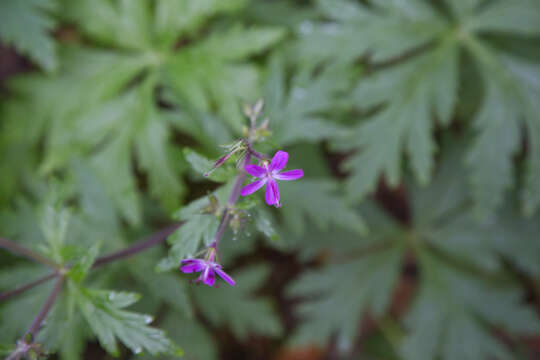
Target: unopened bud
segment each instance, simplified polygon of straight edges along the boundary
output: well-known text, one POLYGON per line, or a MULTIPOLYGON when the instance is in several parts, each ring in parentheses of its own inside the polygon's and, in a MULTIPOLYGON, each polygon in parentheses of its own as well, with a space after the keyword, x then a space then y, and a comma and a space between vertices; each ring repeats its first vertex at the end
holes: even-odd
POLYGON ((220 158, 215 162, 213 166, 209 171, 204 174, 205 177, 207 177, 216 169, 225 163, 230 157, 233 153, 234 152, 230 152, 220 158))

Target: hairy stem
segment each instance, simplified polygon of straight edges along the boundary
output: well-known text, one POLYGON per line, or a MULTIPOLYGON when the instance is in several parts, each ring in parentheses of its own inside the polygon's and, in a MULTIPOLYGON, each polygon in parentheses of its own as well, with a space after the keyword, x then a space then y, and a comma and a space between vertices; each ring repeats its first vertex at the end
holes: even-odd
POLYGON ((240 166, 241 170, 236 177, 234 183, 226 208, 221 218, 220 223, 217 230, 212 242, 211 247, 217 248, 222 237, 228 224, 230 219, 231 211, 238 200, 241 190, 242 185, 246 177, 246 172, 243 170, 246 164, 250 163, 251 157, 250 152, 247 152, 240 166))
MULTIPOLYGON (((124 259, 135 255, 146 250, 151 247, 163 243, 168 236, 174 232, 177 228, 181 226, 181 223, 177 223, 164 228, 144 239, 125 249, 97 258, 92 267, 92 269, 102 266, 115 261, 124 259)), ((34 281, 11 290, 0 294, 0 302, 6 300, 23 293, 47 281, 59 276, 59 272, 55 271, 34 281)), ((20 246, 18 247, 26 251, 28 250, 20 246)), ((69 264, 66 269, 70 268, 69 264)))
POLYGON ((53 304, 62 288, 63 283, 64 279, 64 276, 60 275, 56 281, 54 287, 49 295, 40 311, 34 319, 31 325, 27 331, 25 335, 29 333, 32 337, 32 342, 40 328, 42 323, 51 309, 53 304))
POLYGON ((247 141, 246 141, 248 152, 250 155, 260 160, 268 160, 270 159, 269 156, 263 153, 261 153, 255 150, 252 145, 251 142, 247 141))
POLYGON ((59 269, 59 265, 44 256, 5 238, 0 238, 0 247, 5 249, 15 254, 19 254, 37 262, 50 267, 57 270, 59 269))
POLYGON ((161 230, 155 233, 143 240, 125 249, 97 258, 92 267, 92 268, 96 268, 111 262, 118 260, 127 258, 135 255, 147 249, 156 245, 164 242, 169 235, 170 235, 178 228, 183 224, 180 223, 176 223, 161 230))
POLYGON ((27 291, 58 276, 58 272, 53 272, 40 278, 34 281, 16 288, 12 290, 4 292, 5 293, 0 293, 0 302, 7 300, 13 297, 23 293, 27 291))

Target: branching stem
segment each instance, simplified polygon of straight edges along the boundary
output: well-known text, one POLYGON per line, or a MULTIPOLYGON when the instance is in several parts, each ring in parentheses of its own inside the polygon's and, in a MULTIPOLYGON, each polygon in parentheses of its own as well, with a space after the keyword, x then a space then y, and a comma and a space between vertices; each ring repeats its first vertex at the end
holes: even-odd
POLYGON ((58 276, 58 272, 53 272, 40 278, 27 284, 18 287, 12 290, 4 292, 5 293, 0 293, 0 302, 10 299, 12 297, 16 296, 25 292, 58 276))
POLYGON ((56 270, 60 269, 59 265, 42 255, 33 251, 14 242, 5 238, 0 238, 0 247, 5 249, 15 254, 21 255, 26 257, 37 262, 50 267, 56 270))
POLYGON ((64 281, 64 275, 59 275, 52 290, 45 302, 40 311, 34 319, 30 327, 27 331, 25 335, 30 334, 32 339, 34 339, 41 326, 42 323, 51 309, 53 304, 61 289, 64 281))
POLYGON ((149 248, 164 242, 166 238, 182 225, 181 223, 176 223, 165 228, 140 241, 129 247, 119 251, 97 258, 92 267, 93 269, 109 263, 118 260, 124 259, 135 255, 148 249, 149 248))
MULTIPOLYGON (((97 258, 92 267, 94 269, 112 262, 128 258, 146 250, 151 247, 163 243, 168 236, 174 232, 177 228, 181 226, 181 223, 176 223, 160 230, 146 238, 136 243, 131 246, 116 252, 97 258)), ((0 302, 6 300, 23 293, 39 285, 59 276, 60 276, 60 269, 57 270, 34 281, 9 291, 0 294, 0 302)), ((18 253, 28 253, 29 250, 17 244, 15 244, 19 249, 23 249, 18 253)), ((8 240, 11 249, 14 243, 8 240)), ((66 266, 66 268, 70 268, 70 266, 66 266)))

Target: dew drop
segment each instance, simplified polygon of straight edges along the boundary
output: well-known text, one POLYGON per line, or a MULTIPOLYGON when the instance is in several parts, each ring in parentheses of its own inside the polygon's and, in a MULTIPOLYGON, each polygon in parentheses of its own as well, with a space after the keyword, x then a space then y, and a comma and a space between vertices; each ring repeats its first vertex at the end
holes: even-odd
POLYGON ((146 324, 150 324, 153 320, 153 317, 148 315, 146 315, 145 318, 145 322, 146 324))
POLYGON ((109 293, 108 299, 112 301, 113 300, 115 299, 116 295, 114 292, 110 292, 112 293, 109 293))
POLYGON ((142 352, 142 348, 138 347, 134 349, 134 353, 136 354, 140 354, 142 352))

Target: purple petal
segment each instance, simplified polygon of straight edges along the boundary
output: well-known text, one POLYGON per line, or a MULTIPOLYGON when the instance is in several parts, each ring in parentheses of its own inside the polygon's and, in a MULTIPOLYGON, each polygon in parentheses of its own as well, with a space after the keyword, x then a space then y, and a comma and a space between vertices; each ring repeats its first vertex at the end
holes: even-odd
POLYGON ((202 280, 205 284, 209 286, 213 286, 215 282, 215 274, 211 267, 209 266, 208 266, 203 273, 202 275, 201 273, 202 279, 202 280))
POLYGON ((226 273, 218 267, 215 267, 214 269, 217 274, 230 285, 233 286, 235 286, 235 282, 233 278, 231 277, 226 273))
POLYGON ((266 187, 265 199, 268 205, 275 205, 279 207, 279 203, 280 197, 278 186, 275 180, 271 179, 268 183, 266 187))
POLYGON ((285 171, 287 172, 278 173, 273 175, 274 178, 280 180, 295 180, 300 178, 304 176, 304 173, 302 169, 294 169, 296 170, 285 171))
POLYGON ((263 167, 253 164, 249 164, 244 167, 244 168, 246 172, 255 177, 260 177, 266 173, 266 171, 263 167))
POLYGON ((286 165, 288 161, 289 156, 288 153, 280 150, 279 152, 278 150, 272 159, 269 168, 270 171, 279 171, 283 169, 286 165))
POLYGON ((206 264, 204 260, 194 259, 188 259, 186 260, 182 260, 180 270, 185 273, 189 273, 198 272, 202 271, 205 268, 206 264))
POLYGON ((267 181, 267 179, 262 179, 251 183, 242 188, 241 193, 242 196, 246 196, 251 194, 253 193, 262 187, 267 181))

